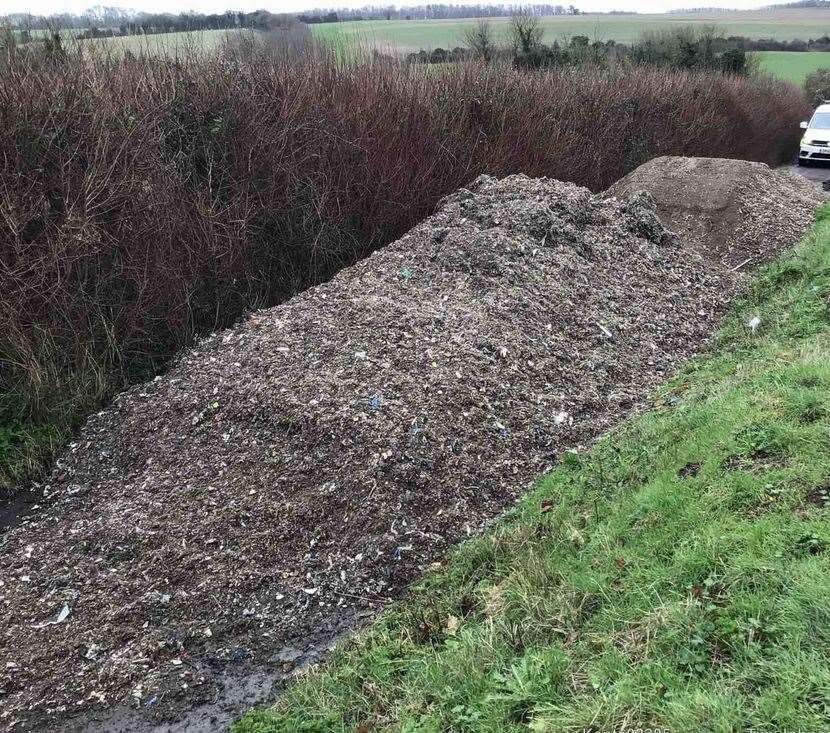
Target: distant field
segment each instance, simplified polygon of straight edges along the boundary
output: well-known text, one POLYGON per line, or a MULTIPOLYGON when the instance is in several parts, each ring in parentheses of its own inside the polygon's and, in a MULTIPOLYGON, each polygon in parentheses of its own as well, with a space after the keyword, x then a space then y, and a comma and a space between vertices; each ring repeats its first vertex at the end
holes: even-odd
POLYGON ((771 51, 758 53, 761 64, 761 69, 778 77, 797 84, 801 85, 807 75, 818 68, 830 68, 830 52, 787 52, 771 51))
POLYGON ((191 49, 209 50, 220 45, 231 35, 240 32, 232 30, 206 30, 204 31, 181 32, 146 35, 141 35, 96 39, 95 42, 112 46, 119 49, 129 50, 133 53, 144 51, 159 55, 173 54, 191 49))
MULTIPOLYGON (((61 28, 59 31, 63 37, 71 37, 78 33, 83 32, 84 28, 61 28)), ((37 39, 51 35, 52 31, 48 31, 43 29, 34 29, 29 31, 32 38, 37 39)))
MULTIPOLYGON (((717 15, 663 15, 619 16, 595 15, 544 17, 545 40, 551 41, 580 34, 595 38, 625 42, 636 40, 642 32, 675 26, 716 24, 726 35, 741 35, 754 38, 771 37, 783 39, 816 37, 830 31, 830 10, 812 10, 739 12, 717 15)), ((371 21, 319 24, 310 26, 316 37, 345 45, 364 44, 403 52, 411 50, 455 47, 463 44, 463 31, 475 21, 470 19, 445 21, 371 21)), ((259 31, 208 30, 118 37, 85 40, 83 44, 138 53, 143 51, 155 55, 173 55, 189 50, 210 50, 222 44, 230 35, 238 33, 259 33, 259 31)), ((830 52, 770 52, 757 52, 762 70, 793 83, 801 84, 808 73, 820 67, 830 67, 830 52)), ((491 21, 497 33, 506 34, 509 18, 498 18, 491 21)), ((61 31, 66 42, 82 29, 65 29, 61 31)), ((41 35, 41 31, 33 31, 35 37, 41 35)))
MULTIPOLYGON (((253 30, 210 30, 110 37, 80 40, 84 47, 96 47, 121 51, 128 50, 134 54, 144 52, 154 55, 173 55, 191 50, 210 50, 220 45, 231 35, 242 33, 260 33, 253 30)), ((74 37, 84 29, 61 30, 65 43, 72 43, 74 37)), ((32 33, 36 39, 44 33, 38 31, 32 33)))
MULTIPOLYGON (((830 31, 830 9, 794 9, 774 11, 739 11, 727 13, 676 15, 657 14, 647 15, 608 15, 590 14, 575 16, 554 16, 542 18, 546 39, 550 41, 581 34, 597 39, 629 42, 637 39, 643 31, 690 25, 715 25, 727 35, 741 35, 752 38, 773 38, 781 40, 804 39, 819 36, 830 31)), ((463 31, 475 22, 470 19, 455 20, 421 20, 359 21, 313 25, 312 30, 318 37, 347 42, 359 41, 376 46, 405 51, 442 47, 449 48, 462 45, 463 31)), ((497 33, 506 34, 509 18, 497 18, 490 21, 497 33)))

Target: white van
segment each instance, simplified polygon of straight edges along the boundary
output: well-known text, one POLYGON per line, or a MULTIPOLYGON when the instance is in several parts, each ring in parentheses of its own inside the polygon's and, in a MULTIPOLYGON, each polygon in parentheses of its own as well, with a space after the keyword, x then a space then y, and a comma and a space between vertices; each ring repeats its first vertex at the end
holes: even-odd
POLYGON ((809 122, 802 122, 801 127, 805 132, 800 144, 800 150, 798 160, 799 165, 809 165, 813 162, 822 161, 830 161, 830 103, 824 103, 817 108, 809 122))

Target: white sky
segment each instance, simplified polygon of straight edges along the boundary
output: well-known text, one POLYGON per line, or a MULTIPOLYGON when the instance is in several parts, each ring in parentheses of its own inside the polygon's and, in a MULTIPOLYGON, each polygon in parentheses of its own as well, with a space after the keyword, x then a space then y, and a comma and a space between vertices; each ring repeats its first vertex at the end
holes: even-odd
MULTIPOLYGON (((178 12, 192 10, 199 12, 221 12, 228 9, 249 11, 263 9, 273 12, 293 12, 315 7, 358 7, 369 4, 386 5, 385 1, 369 2, 365 0, 265 0, 58 0, 0 0, 0 15, 16 12, 27 12, 39 15, 46 15, 63 12, 79 13, 93 5, 99 5, 130 8, 150 12, 178 12)), ((771 0, 538 0, 566 4, 571 2, 584 11, 634 10, 640 12, 661 12, 672 9, 698 6, 749 9, 768 4, 771 0)), ((399 5, 427 4, 428 0, 403 0, 393 4, 399 5)), ((465 4, 463 0, 445 0, 457 4, 465 4)), ((521 0, 504 0, 508 2, 521 2, 521 0)), ((535 0, 526 0, 530 4, 535 0)))

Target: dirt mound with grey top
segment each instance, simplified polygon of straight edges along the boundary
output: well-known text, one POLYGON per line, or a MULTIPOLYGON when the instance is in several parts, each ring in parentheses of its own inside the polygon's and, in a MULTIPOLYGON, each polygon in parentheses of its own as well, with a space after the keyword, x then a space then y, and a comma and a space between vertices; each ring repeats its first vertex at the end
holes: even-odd
MULTIPOLYGON (((121 395, 112 406, 92 417, 47 480, 42 509, 0 537, 0 726, 23 730, 144 730, 155 720, 191 718, 197 703, 227 699, 226 685, 233 670, 286 673, 394 597, 452 543, 484 526, 566 450, 582 448, 641 404, 651 389, 707 340, 737 285, 728 254, 713 262, 666 230, 646 194, 607 199, 571 184, 513 175, 500 181, 486 176, 442 201, 435 215, 386 248, 321 285, 205 340, 183 355, 167 374, 121 395)), ((755 249, 766 254, 795 240, 809 221, 808 202, 784 189, 781 195, 803 218, 787 237, 759 237, 755 249)), ((218 729, 222 718, 200 717, 192 729, 218 729)))
POLYGON ((664 156, 656 158, 641 166, 608 189, 606 195, 625 199, 640 191, 647 192, 652 198, 662 221, 688 242, 699 247, 707 257, 727 267, 742 270, 765 261, 798 238, 811 219, 813 210, 826 196, 819 186, 790 171, 772 169, 765 164, 739 160, 664 156))

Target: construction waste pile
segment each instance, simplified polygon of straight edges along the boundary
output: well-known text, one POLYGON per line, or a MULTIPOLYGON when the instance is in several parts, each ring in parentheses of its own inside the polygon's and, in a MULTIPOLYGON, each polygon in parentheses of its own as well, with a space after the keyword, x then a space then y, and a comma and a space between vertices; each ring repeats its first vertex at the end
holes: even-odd
POLYGON ((238 326, 203 339, 162 376, 121 394, 110 407, 92 417, 48 478, 40 509, 0 536, 0 727, 16 730, 69 729, 72 716, 119 704, 164 717, 216 695, 223 669, 242 660, 251 668, 283 664, 370 616, 455 543, 493 518, 568 450, 579 450, 643 403, 651 390, 705 343, 748 271, 800 238, 822 196, 820 188, 755 163, 663 158, 646 165, 601 196, 569 183, 515 175, 499 180, 484 176, 443 200, 434 214, 392 245, 277 307, 254 313, 238 326))

